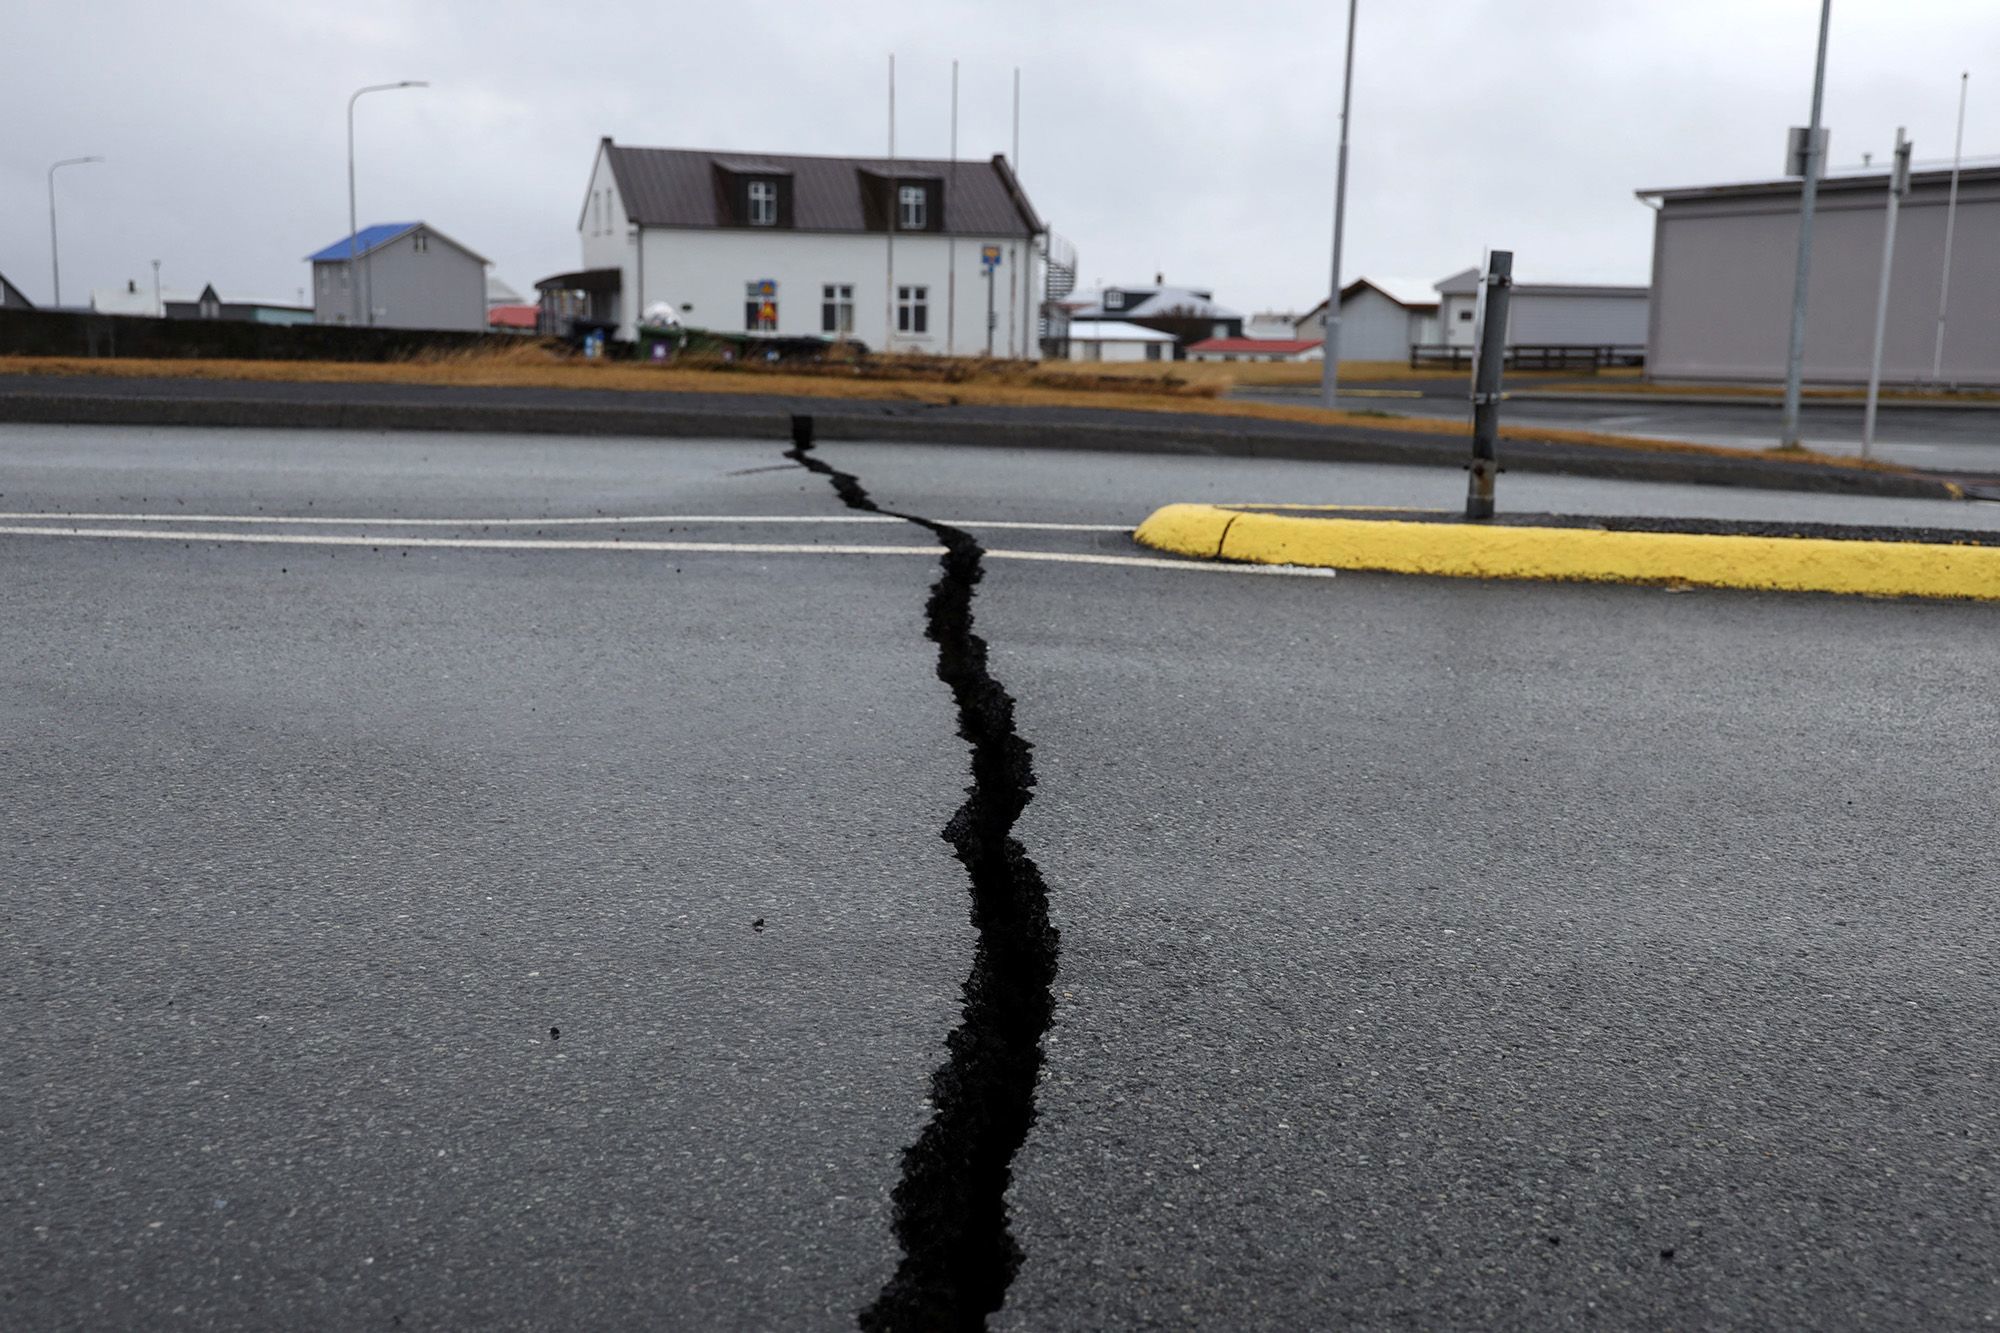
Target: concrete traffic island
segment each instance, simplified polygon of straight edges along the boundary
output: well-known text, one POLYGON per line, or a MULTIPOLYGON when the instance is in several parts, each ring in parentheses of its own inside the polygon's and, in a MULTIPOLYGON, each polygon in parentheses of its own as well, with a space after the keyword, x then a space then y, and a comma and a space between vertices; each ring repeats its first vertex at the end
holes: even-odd
POLYGON ((2000 601, 2000 532, 1715 520, 1517 514, 1472 523, 1453 512, 1334 506, 1172 504, 1156 511, 1134 532, 1138 542, 1158 550, 1201 559, 1469 578, 1593 582, 2000 601))

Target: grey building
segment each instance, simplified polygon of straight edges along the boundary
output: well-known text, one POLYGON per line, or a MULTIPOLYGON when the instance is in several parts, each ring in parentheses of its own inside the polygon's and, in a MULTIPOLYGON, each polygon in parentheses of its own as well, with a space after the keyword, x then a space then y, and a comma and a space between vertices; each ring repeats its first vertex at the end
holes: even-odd
MULTIPOLYGON (((1649 372, 1658 379, 1779 381, 1785 374, 1799 232, 1801 181, 1795 178, 1744 184, 1642 190, 1639 198, 1655 202, 1654 299, 1647 339, 1649 372)), ((1864 383, 1869 373, 1886 215, 1888 176, 1877 172, 1824 177, 1819 186, 1812 245, 1804 360, 1805 379, 1827 383, 1864 383)), ((1949 311, 1940 379, 1949 384, 2000 385, 2000 217, 2000 167, 1988 166, 1962 172, 1954 232, 1949 311)), ((1950 171, 1915 172, 1899 218, 1884 350, 1885 382, 1929 381, 1935 345, 1950 171)))
MULTIPOLYGON (((1413 344, 1436 343, 1438 303, 1405 300, 1374 281, 1362 277, 1343 286, 1341 294, 1341 324, 1338 354, 1343 361, 1405 361, 1413 344)), ((1296 321, 1296 338, 1323 338, 1326 301, 1322 302, 1296 321)))
POLYGON ((0 308, 13 309, 34 309, 33 303, 3 275, 0 275, 0 308))
MULTIPOLYGON (((1645 286, 1515 282, 1510 291, 1507 347, 1642 347, 1647 343, 1649 292, 1645 286)), ((1481 271, 1475 266, 1438 282, 1440 342, 1453 347, 1471 347, 1481 271)))
POLYGON ((372 324, 379 327, 466 330, 485 330, 487 322, 486 260, 423 222, 375 224, 308 257, 313 267, 313 321, 323 324, 372 324))

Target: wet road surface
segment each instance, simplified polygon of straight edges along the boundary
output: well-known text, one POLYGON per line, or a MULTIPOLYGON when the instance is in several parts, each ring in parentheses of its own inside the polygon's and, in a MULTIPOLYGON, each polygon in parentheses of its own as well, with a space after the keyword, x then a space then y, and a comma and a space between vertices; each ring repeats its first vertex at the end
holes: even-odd
MULTIPOLYGON (((872 512, 769 444, 12 428, 0 443, 0 525, 157 535, 0 534, 0 703, 9 1065, 0 1308, 17 1327, 796 1327, 909 1326, 890 1294, 927 1232, 1004 1201, 1002 1242, 931 1257, 1002 1301, 993 1327, 1969 1326, 2000 1316, 2000 1039, 1994 1036, 1992 608, 1813 597, 1225 573, 1153 561, 1121 532, 1166 499, 1453 504, 1458 481, 1427 470, 831 444, 810 456, 865 488, 872 512), (969 623, 1034 772, 1006 828, 1045 886, 1054 978, 1009 973, 987 1018, 961 1013, 981 953, 1009 947, 1006 893, 973 920, 981 863, 955 814, 983 784, 936 617, 946 538, 902 513, 969 533, 969 623), (939 1116, 938 1082, 966 1045, 1048 1001, 1031 1121, 998 1180, 938 1187, 904 1157, 926 1135, 969 1147, 983 1128, 939 1116)), ((2000 508, 1534 478, 1502 479, 1502 498, 1538 508, 1992 526, 2000 508)))

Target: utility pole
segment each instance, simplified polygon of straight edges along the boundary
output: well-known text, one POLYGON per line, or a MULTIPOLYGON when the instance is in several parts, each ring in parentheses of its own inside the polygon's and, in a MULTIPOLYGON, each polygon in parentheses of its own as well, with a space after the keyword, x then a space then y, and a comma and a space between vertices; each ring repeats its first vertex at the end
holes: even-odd
POLYGON ((1820 130, 1831 0, 1822 0, 1810 118, 1805 138, 1800 229, 1795 274, 1795 288, 1790 328, 1780 447, 1790 449, 1800 447, 1800 413, 1811 240, 1818 179, 1823 167, 1820 130))
MULTIPOLYGON (((1027 290, 1027 278, 1032 269, 1032 255, 1027 270, 1022 270, 1015 257, 1017 248, 1010 244, 1008 258, 1010 269, 1008 315, 1009 335, 1007 347, 1010 359, 1015 355, 1015 341, 1016 327, 1014 294, 1018 284, 1022 290, 1023 305, 1031 298, 1027 290)), ((1009 167, 1017 183, 1021 182, 1019 159, 1020 125, 1020 68, 1015 66, 1012 77, 1012 129, 1009 167)), ((1025 359, 1027 338, 1023 336, 1021 354, 1025 359)))
POLYGON ((1512 274, 1512 251, 1491 251, 1480 291, 1477 348, 1473 400, 1473 456, 1469 471, 1466 517, 1474 521, 1493 517, 1499 419, 1512 274))
POLYGON ((1349 0, 1349 9, 1340 121, 1332 258, 1332 275, 1324 325, 1321 405, 1330 411, 1338 406, 1339 338, 1342 256, 1349 131, 1354 45, 1358 0, 1349 0))
POLYGON ((885 327, 882 350, 886 353, 892 348, 897 308, 894 269, 894 238, 900 212, 900 198, 895 167, 895 56, 890 52, 888 60, 888 180, 887 185, 885 327))
POLYGON ((955 307, 956 279, 955 250, 955 230, 950 225, 950 215, 957 202, 958 119, 959 62, 954 58, 951 69, 950 159, 944 213, 939 222, 947 228, 947 356, 954 355, 956 326, 955 307))
POLYGON ((1934 386, 1941 384, 1942 359, 1949 295, 1956 206, 1958 195, 1969 71, 1961 73, 1961 89, 1953 163, 1947 207, 1944 241, 1944 251, 1931 381, 1934 386))
POLYGON ((53 289, 53 308, 61 307, 58 234, 55 186, 55 174, 61 167, 89 163, 102 163, 105 159, 100 156, 86 156, 57 161, 48 168, 48 188, 51 240, 52 283, 53 289))
POLYGON ((1876 421, 1897 224, 1900 201, 1908 189, 1911 148, 1903 128, 1899 127, 1890 178, 1876 318, 1862 442, 1862 456, 1869 457, 1872 451, 1876 421))
POLYGON ((153 288, 155 299, 155 317, 164 317, 164 310, 160 282, 160 273, 161 261, 154 258, 151 262, 153 274, 153 288))

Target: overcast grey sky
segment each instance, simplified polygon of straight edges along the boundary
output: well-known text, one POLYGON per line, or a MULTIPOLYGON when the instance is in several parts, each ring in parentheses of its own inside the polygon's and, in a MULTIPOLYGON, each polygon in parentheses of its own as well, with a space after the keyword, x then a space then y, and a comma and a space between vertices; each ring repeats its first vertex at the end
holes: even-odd
MULTIPOLYGON (((1157 271, 1245 310, 1307 307, 1326 287, 1343 5, 1337 1, 893 0, 533 4, 510 0, 78 0, 70 5, 14 0, 0 29, 0 270, 39 301, 50 293, 45 170, 55 158, 102 153, 107 164, 65 169, 59 181, 66 300, 162 269, 166 286, 193 291, 211 280, 225 296, 293 297, 309 280, 303 256, 345 234, 344 105, 362 83, 428 78, 431 89, 363 98, 358 117, 361 222, 423 219, 488 257, 517 290, 580 262, 575 226, 595 142, 871 155, 884 149, 886 53, 899 57, 899 148, 912 155, 945 155, 951 58, 961 59, 961 155, 980 158, 1007 149, 1011 68, 1023 69, 1022 173, 1037 208, 1079 248, 1083 281, 1145 282, 1157 271)), ((1772 176, 1781 162, 1785 128, 1807 117, 1817 0, 1361 0, 1346 272, 1426 285, 1500 245, 1515 248, 1519 272, 1546 279, 1647 281, 1651 221, 1634 188, 1772 176)), ((1972 70, 1967 155, 2000 156, 2000 4, 1993 0, 1835 0, 1826 114, 1836 166, 1889 151, 1897 124, 1909 126, 1919 159, 1949 157, 1959 70, 1972 70)))

